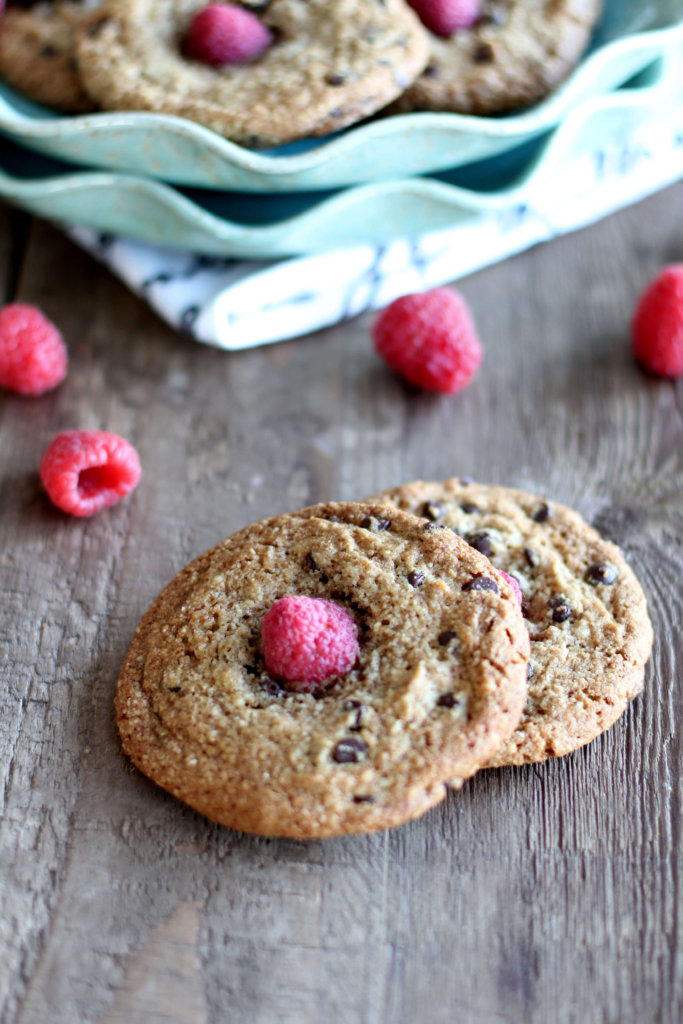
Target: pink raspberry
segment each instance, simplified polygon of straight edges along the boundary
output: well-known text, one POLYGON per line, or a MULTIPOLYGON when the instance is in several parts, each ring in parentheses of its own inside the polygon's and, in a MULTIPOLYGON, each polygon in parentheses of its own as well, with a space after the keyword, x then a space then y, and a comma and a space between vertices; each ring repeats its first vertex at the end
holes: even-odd
POLYGON ((272 34, 264 24, 250 11, 230 3, 214 2, 199 10, 192 19, 185 41, 185 52, 188 57, 215 67, 227 64, 243 63, 260 55, 272 42, 272 34))
POLYGON ((114 434, 101 431, 74 431, 57 434, 43 455, 40 467, 41 480, 52 502, 62 510, 77 516, 89 516, 104 507, 112 505, 136 487, 141 475, 141 469, 137 452, 128 441, 114 434))
POLYGON ((343 675, 353 667, 359 655, 359 648, 356 623, 346 609, 329 600, 293 595, 277 600, 264 616, 261 629, 265 664, 268 672, 287 683, 289 688, 301 692, 316 692, 323 688, 319 684, 333 676, 343 675))
POLYGON ((459 30, 471 27, 479 18, 481 11, 480 0, 407 0, 414 9, 427 29, 440 37, 448 37, 459 30))
POLYGON ((519 583, 514 577, 502 570, 497 570, 500 576, 502 576, 512 589, 519 604, 521 606, 523 602, 523 597, 519 583))
POLYGON ((56 387, 66 376, 68 360, 66 347, 59 331, 36 307, 23 304, 10 304, 0 310, 0 386, 25 395, 39 395, 56 387))
POLYGON ((468 385, 481 363, 483 354, 469 310, 461 294, 446 288, 437 288, 427 292, 402 296, 381 312, 373 327, 373 337, 376 350, 394 370, 415 386, 446 393, 456 393, 468 385))
POLYGON ((636 307, 632 320, 632 349, 636 360, 652 373, 667 377, 683 376, 683 264, 666 266, 644 291, 636 307))

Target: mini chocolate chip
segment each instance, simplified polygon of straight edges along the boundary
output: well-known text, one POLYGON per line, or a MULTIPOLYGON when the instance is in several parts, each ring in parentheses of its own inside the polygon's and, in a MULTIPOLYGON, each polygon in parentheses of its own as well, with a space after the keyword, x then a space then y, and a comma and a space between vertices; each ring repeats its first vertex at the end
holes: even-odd
POLYGON ((495 57, 495 53, 492 46, 488 43, 484 42, 480 42, 475 48, 472 56, 475 63, 489 63, 493 61, 495 57))
POLYGON ((452 691, 439 696, 436 702, 437 706, 449 708, 459 705, 460 701, 456 697, 452 691))
POLYGON ((180 692, 181 688, 180 686, 171 686, 173 687, 168 687, 168 692, 172 693, 176 693, 180 692))
POLYGON ((275 680, 267 678, 267 679, 262 680, 262 687, 268 694, 274 697, 282 697, 285 691, 275 680))
POLYGON ((367 753, 367 746, 363 740, 358 737, 352 736, 339 741, 332 752, 332 757, 335 762, 340 763, 356 763, 364 757, 367 753))
POLYGON ((586 580, 594 586, 601 585, 611 585, 615 583, 618 577, 617 569, 610 563, 604 562, 599 562, 591 565, 586 572, 586 580))
POLYGON ((305 567, 312 571, 320 571, 319 567, 312 554, 310 552, 306 555, 305 562, 305 567))
POLYGON ((524 547, 524 553, 527 563, 529 567, 537 567, 540 562, 540 555, 533 549, 529 547, 524 547))
POLYGON ((468 544, 485 556, 490 557, 492 553, 491 536, 487 531, 477 531, 466 534, 465 539, 468 544))
POLYGON ((249 675, 260 675, 260 670, 252 665, 244 665, 244 671, 249 675))
POLYGON ((373 516, 368 516, 361 521, 360 526, 365 529, 376 532, 388 531, 391 525, 391 521, 387 519, 380 519, 373 516))
POLYGON ((548 606, 552 613, 552 618, 554 622, 561 623, 569 619, 572 613, 571 607, 564 597, 559 596, 549 599, 548 606))
POLYGON ((422 73, 425 77, 433 79, 438 79, 440 76, 439 66, 429 63, 422 73))
POLYGON ((537 507, 532 514, 532 519, 538 523, 543 523, 547 521, 551 514, 551 508, 547 502, 541 502, 537 507))
POLYGON ((58 56, 59 52, 57 48, 49 44, 47 44, 41 49, 40 54, 41 57, 49 58, 53 58, 58 56))
POLYGON ((463 585, 462 590, 466 592, 473 591, 489 591, 498 594, 499 590, 498 584, 491 578, 483 576, 479 576, 474 578, 467 583, 463 585))
POLYGON ((462 511, 469 514, 477 513, 481 511, 477 505, 470 502, 464 502, 461 506, 462 511))
POLYGON ((109 17, 103 17, 90 24, 87 30, 88 36, 93 37, 97 36, 110 21, 109 17))
POLYGON ((438 503, 427 501, 422 506, 419 514, 424 517, 429 519, 435 521, 443 517, 446 512, 446 508, 442 503, 438 503))
POLYGON ((370 795, 353 795, 353 802, 358 804, 369 803, 374 803, 376 798, 370 795))
POLYGON ((328 85, 337 86, 344 84, 347 80, 347 75, 342 72, 331 72, 324 75, 324 80, 328 85))
POLYGON ((452 640, 456 639, 457 635, 455 631, 449 630, 445 630, 438 635, 438 642, 441 646, 445 646, 449 644, 452 640))
POLYGON ((413 570, 408 574, 407 579, 409 583, 412 587, 416 588, 420 586, 424 583, 425 579, 425 575, 422 571, 413 570))

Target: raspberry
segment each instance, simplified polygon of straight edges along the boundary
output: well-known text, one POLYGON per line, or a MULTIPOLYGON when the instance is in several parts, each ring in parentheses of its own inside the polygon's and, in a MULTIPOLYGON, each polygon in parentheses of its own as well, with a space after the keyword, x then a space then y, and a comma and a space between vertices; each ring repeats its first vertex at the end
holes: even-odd
POLYGON ((632 348, 636 360, 652 373, 667 377, 676 377, 683 374, 683 264, 666 266, 643 293, 636 307, 631 325, 633 343, 632 348))
POLYGON ((40 477, 49 497, 58 508, 77 516, 89 516, 104 507, 114 504, 137 485, 141 474, 139 459, 136 450, 124 439, 114 434, 101 431, 74 431, 58 434, 49 445, 41 460, 40 477))
POLYGON ((356 623, 344 608, 329 600, 292 595, 276 601, 263 618, 261 630, 265 663, 268 672, 287 683, 289 688, 301 692, 316 692, 323 688, 319 685, 330 677, 344 674, 352 668, 359 655, 356 623))
POLYGON ((456 292, 443 287, 426 292, 404 296, 396 300, 379 315, 373 327, 373 336, 376 350, 394 370, 415 386, 447 393, 454 393, 467 386, 481 363, 483 354, 469 310, 463 298, 456 292))
POLYGON ((59 331, 36 307, 23 304, 10 304, 0 310, 0 386, 25 395, 39 395, 56 387, 66 376, 68 359, 66 347, 59 331))
POLYGON ((185 41, 185 52, 188 57, 215 67, 229 64, 245 62, 260 55, 272 43, 272 34, 252 12, 230 3, 216 2, 208 5, 196 13, 191 22, 185 41))
POLYGON ((519 604, 521 606, 523 602, 523 597, 519 583, 514 577, 502 570, 498 570, 499 575, 502 576, 512 589, 519 604))
POLYGON ((407 0, 416 12, 427 29, 442 37, 447 37, 458 31, 472 26, 478 19, 480 15, 480 0, 407 0))

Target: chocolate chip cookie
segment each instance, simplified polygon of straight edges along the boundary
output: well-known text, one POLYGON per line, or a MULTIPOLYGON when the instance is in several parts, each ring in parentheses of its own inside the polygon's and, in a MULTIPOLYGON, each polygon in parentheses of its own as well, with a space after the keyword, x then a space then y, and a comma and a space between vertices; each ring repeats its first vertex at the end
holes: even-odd
POLYGON ((7 83, 33 101, 58 110, 74 113, 85 112, 95 109, 93 102, 81 85, 75 58, 75 28, 85 19, 91 16, 93 6, 67 0, 55 3, 44 2, 31 5, 13 4, 11 0, 0 18, 0 75, 7 83))
POLYGON ((509 488, 466 483, 455 478, 439 483, 416 482, 384 492, 370 500, 384 501, 452 529, 499 568, 514 577, 521 588, 525 619, 531 642, 528 701, 519 727, 491 760, 491 766, 535 762, 566 754, 590 741, 618 720, 632 698, 641 691, 653 635, 643 590, 617 547, 601 538, 577 513, 561 505, 509 488))
POLYGON ((302 137, 327 134, 366 117, 396 98, 414 79, 427 63, 428 38, 415 13, 401 0, 287 0, 243 4, 259 16, 274 40, 264 53, 250 62, 213 67, 185 57, 182 45, 192 18, 203 5, 194 0, 112 0, 79 35, 77 48, 82 81, 95 100, 106 109, 146 110, 182 116, 208 127, 230 139, 252 147, 274 146, 302 137))
POLYGON ((119 678, 116 701, 117 718, 124 749, 139 769, 163 787, 215 821, 247 832, 301 838, 385 829, 422 813, 445 797, 445 780, 463 780, 489 759, 518 723, 526 695, 528 637, 514 591, 484 557, 450 531, 397 510, 370 503, 319 505, 259 522, 235 534, 181 571, 151 606, 138 627, 119 678), (315 692, 303 692, 265 670, 261 624, 271 608, 289 594, 337 603, 356 623, 359 651, 353 666, 315 692))
POLYGON ((602 8, 602 0, 482 0, 480 18, 469 28, 461 29, 445 39, 430 33, 430 58, 424 72, 392 107, 391 112, 422 110, 459 112, 465 114, 490 115, 525 107, 543 98, 563 81, 585 51, 602 8))

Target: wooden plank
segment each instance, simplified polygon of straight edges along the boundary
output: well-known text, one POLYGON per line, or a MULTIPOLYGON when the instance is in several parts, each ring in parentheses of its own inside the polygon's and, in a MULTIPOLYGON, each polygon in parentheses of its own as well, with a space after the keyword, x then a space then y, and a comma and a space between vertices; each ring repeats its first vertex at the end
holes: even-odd
MULTIPOLYGON (((683 1016, 681 980, 681 699, 683 536, 683 384, 648 379, 631 363, 627 326, 635 295, 663 262, 683 258, 679 231, 683 185, 593 227, 475 275, 460 285, 474 309, 486 352, 486 364, 469 390, 453 398, 416 394, 383 369, 369 345, 370 315, 302 340, 231 356, 196 345, 168 330, 134 297, 51 227, 35 225, 17 281, 21 300, 39 302, 64 330, 72 353, 69 378, 57 392, 37 400, 0 397, 0 573, 5 613, 0 620, 0 950, 0 1020, 13 1024, 154 1024, 158 1022, 280 1024, 485 1024, 677 1021, 683 1016), (544 766, 484 772, 421 820, 384 834, 306 844, 243 836, 212 825, 159 790, 127 765, 118 746, 112 708, 115 677, 136 622, 153 595, 187 560, 245 522, 322 498, 351 498, 418 476, 438 478, 454 473, 535 489, 576 506, 623 546, 647 587, 658 637, 645 692, 612 731, 582 752, 544 766), (145 476, 134 497, 87 522, 68 519, 49 507, 39 488, 36 467, 52 432, 71 427, 102 427, 130 437, 140 451, 145 476)), ((0 233, 0 270, 12 259, 6 220, 0 233)))

